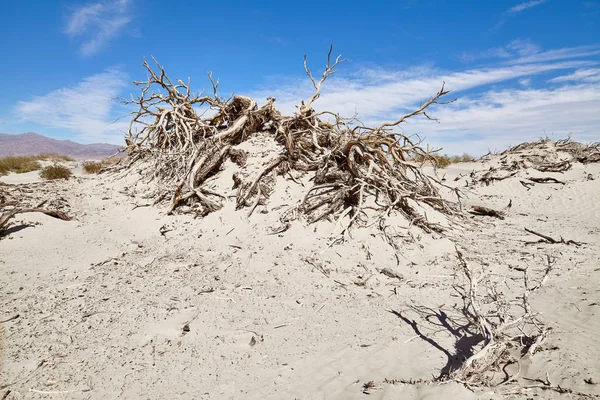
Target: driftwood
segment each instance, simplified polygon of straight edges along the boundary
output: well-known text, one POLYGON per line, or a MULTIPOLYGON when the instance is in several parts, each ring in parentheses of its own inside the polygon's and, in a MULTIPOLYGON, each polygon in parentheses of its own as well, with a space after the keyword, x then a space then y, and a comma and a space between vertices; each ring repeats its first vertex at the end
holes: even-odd
POLYGON ((474 205, 473 207, 472 205, 473 213, 479 215, 489 216, 501 219, 504 219, 506 213, 502 211, 498 211, 490 208, 479 206, 474 205))
POLYGON ((0 217, 0 232, 8 226, 9 220, 16 216, 18 214, 24 213, 37 212, 42 213, 55 218, 67 221, 70 221, 71 219, 68 215, 63 212, 54 210, 36 209, 19 209, 17 208, 12 210, 4 212, 0 217))
POLYGON ((559 241, 551 237, 537 232, 527 228, 524 228, 526 232, 530 233, 542 238, 541 240, 536 243, 542 242, 546 242, 552 244, 568 244, 566 245, 572 244, 578 246, 580 246, 584 243, 571 240, 564 241, 566 240, 562 236, 559 241))
POLYGON ((553 163, 546 163, 534 166, 535 169, 542 172, 559 172, 561 173, 568 170, 572 167, 572 163, 568 161, 561 161, 563 162, 553 163))
POLYGON ((523 185, 528 191, 531 190, 531 186, 534 186, 535 184, 536 183, 527 182, 520 180, 521 185, 523 185))
POLYGON ((550 380, 549 374, 547 371, 545 380, 538 378, 534 379, 526 378, 523 379, 530 381, 538 383, 534 385, 529 385, 519 388, 515 390, 511 390, 502 394, 506 395, 513 394, 525 395, 528 393, 525 391, 532 389, 537 389, 545 391, 553 391, 560 394, 567 394, 571 395, 570 398, 576 398, 572 396, 574 395, 581 399, 596 399, 600 398, 600 395, 586 393, 574 390, 557 385, 553 384, 550 380))
POLYGON ((408 136, 394 130, 408 119, 420 115, 435 121, 427 112, 429 106, 448 103, 440 100, 449 93, 442 84, 441 90, 415 110, 377 127, 364 126, 354 118, 343 118, 331 111, 314 111, 313 104, 320 96, 323 83, 337 71, 337 66, 345 60, 339 56, 333 60, 329 49, 325 70, 320 78, 315 79, 304 58, 304 69, 314 88, 314 94, 306 101, 301 101, 294 116, 284 116, 274 107, 275 99, 270 97, 261 108, 252 98, 238 95, 225 100, 217 94, 218 83, 209 72, 213 95, 192 95, 189 82, 171 81, 160 64, 154 60, 158 73, 144 60, 144 66, 148 73, 148 80, 133 82, 141 88, 141 95, 126 102, 136 106, 126 140, 130 163, 125 168, 137 168, 157 185, 156 199, 170 198, 169 212, 193 212, 201 216, 220 209, 227 195, 210 190, 206 181, 220 174, 222 166, 230 160, 240 166, 241 172, 234 176, 238 208, 250 207, 249 216, 259 204, 266 204, 275 184, 277 175, 289 176, 290 171, 313 174, 313 185, 297 207, 298 214, 305 215, 311 223, 327 218, 347 219, 346 227, 366 216, 366 210, 374 210, 380 217, 396 210, 426 231, 442 229, 429 221, 414 203, 421 203, 448 215, 455 213, 456 206, 439 195, 439 185, 421 172, 420 165, 411 160, 435 161, 431 151, 422 147, 420 139, 408 136), (281 153, 263 167, 263 172, 250 177, 244 174, 248 156, 235 147, 257 135, 267 135, 279 145, 281 153), (214 115, 206 117, 197 110, 211 111, 214 115))
POLYGON ((555 183, 565 185, 565 182, 563 182, 551 177, 530 177, 529 180, 536 183, 555 183))
POLYGON ((515 171, 507 175, 502 176, 496 175, 494 175, 494 172, 496 172, 496 169, 490 169, 490 171, 486 172, 479 180, 487 186, 496 181, 500 181, 514 176, 516 175, 518 171, 515 171))
POLYGON ((477 206, 477 205, 472 206, 472 214, 490 216, 502 219, 506 216, 506 212, 512 207, 512 199, 510 199, 508 204, 503 210, 499 211, 489 208, 481 206, 477 206))
POLYGON ((404 281, 404 276, 401 274, 396 272, 389 268, 385 268, 378 270, 380 273, 387 276, 391 278, 394 278, 402 281, 403 279, 404 281))

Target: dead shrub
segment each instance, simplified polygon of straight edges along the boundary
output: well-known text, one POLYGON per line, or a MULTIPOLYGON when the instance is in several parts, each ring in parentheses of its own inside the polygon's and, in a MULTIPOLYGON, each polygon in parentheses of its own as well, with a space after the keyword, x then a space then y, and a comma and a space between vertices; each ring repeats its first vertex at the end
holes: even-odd
MULTIPOLYGON (((441 196, 438 183, 427 176, 412 160, 419 158, 431 160, 436 151, 425 148, 418 137, 398 132, 397 128, 409 118, 420 116, 435 121, 426 108, 451 102, 442 100, 450 92, 443 87, 417 109, 376 127, 365 127, 355 118, 344 118, 331 110, 317 111, 312 106, 320 96, 322 85, 344 60, 340 56, 332 59, 330 46, 325 69, 320 78, 313 75, 305 60, 304 69, 314 88, 314 93, 309 99, 300 101, 296 112, 288 117, 275 108, 275 98, 271 97, 260 108, 254 99, 244 96, 222 97, 217 94, 218 82, 209 74, 213 94, 193 95, 189 83, 169 79, 164 69, 155 59, 156 68, 144 61, 147 79, 133 82, 141 89, 140 95, 125 102, 136 106, 126 140, 129 162, 125 168, 138 168, 159 187, 152 195, 158 201, 169 201, 168 215, 178 210, 203 215, 221 209, 228 197, 209 186, 221 172, 223 164, 233 156, 235 162, 244 164, 243 155, 235 152, 241 144, 261 135, 279 148, 277 153, 269 154, 258 172, 242 167, 238 178, 237 209, 248 207, 250 216, 257 206, 267 202, 277 176, 295 172, 313 174, 312 185, 296 207, 296 216, 304 216, 311 223, 326 219, 344 220, 344 231, 355 222, 362 224, 367 217, 383 218, 395 210, 427 232, 444 229, 431 221, 414 205, 421 202, 446 215, 454 215, 457 206, 441 196), (202 108, 213 110, 209 117, 196 111, 202 108)), ((438 164, 445 164, 443 157, 438 164)))
MULTIPOLYGON (((467 263, 462 254, 457 247, 458 266, 455 272, 453 289, 462 300, 462 304, 455 304, 452 308, 433 307, 410 304, 409 309, 416 313, 431 329, 423 329, 415 319, 408 318, 407 310, 391 312, 412 328, 417 336, 443 353, 447 358, 446 364, 431 382, 455 381, 469 388, 482 387, 495 387, 512 382, 516 382, 520 375, 522 364, 533 357, 552 331, 531 306, 530 297, 545 284, 556 262, 555 258, 546 255, 546 265, 543 271, 536 271, 537 278, 534 283, 528 267, 514 267, 515 273, 510 276, 494 276, 482 268, 478 271, 467 263), (445 347, 435 341, 432 332, 445 331, 456 340, 452 347, 445 347), (507 282, 515 282, 517 286, 508 290, 507 282)), ((556 386, 547 388, 555 391, 556 386)))

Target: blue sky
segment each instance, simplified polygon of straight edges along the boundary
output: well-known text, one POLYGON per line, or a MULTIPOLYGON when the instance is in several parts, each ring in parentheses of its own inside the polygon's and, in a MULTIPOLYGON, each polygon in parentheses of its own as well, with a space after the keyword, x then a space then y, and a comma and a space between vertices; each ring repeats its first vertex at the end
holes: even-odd
POLYGON ((207 88, 206 70, 221 79, 220 92, 254 96, 259 102, 274 95, 280 110, 292 114, 297 103, 311 95, 311 87, 301 65, 304 53, 314 73, 323 67, 329 45, 349 59, 325 85, 322 96, 314 105, 317 110, 327 109, 351 117, 355 112, 366 125, 395 119, 437 92, 443 80, 457 102, 432 110, 441 123, 416 119, 402 126, 405 133, 417 133, 449 154, 468 152, 479 154, 547 135, 556 139, 572 133, 573 138, 586 142, 600 139, 600 0, 521 0, 487 1, 399 0, 394 2, 302 1, 235 1, 221 2, 137 0, 4 2, 0 20, 0 89, 0 133, 18 133, 33 131, 53 137, 79 141, 121 143, 129 110, 113 99, 137 93, 130 81, 145 78, 142 57, 156 56, 172 78, 191 78, 194 92, 207 88))

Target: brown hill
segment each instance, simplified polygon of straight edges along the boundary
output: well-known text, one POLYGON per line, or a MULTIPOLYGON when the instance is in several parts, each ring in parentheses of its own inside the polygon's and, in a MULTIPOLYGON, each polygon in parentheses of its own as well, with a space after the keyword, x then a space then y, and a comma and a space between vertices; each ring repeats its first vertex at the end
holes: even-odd
POLYGON ((55 153, 69 156, 80 159, 93 159, 106 157, 115 154, 118 150, 120 146, 105 143, 83 144, 78 143, 68 140, 60 140, 49 138, 39 134, 30 132, 22 134, 6 134, 0 133, 0 157, 15 155, 31 155, 43 153, 55 153))

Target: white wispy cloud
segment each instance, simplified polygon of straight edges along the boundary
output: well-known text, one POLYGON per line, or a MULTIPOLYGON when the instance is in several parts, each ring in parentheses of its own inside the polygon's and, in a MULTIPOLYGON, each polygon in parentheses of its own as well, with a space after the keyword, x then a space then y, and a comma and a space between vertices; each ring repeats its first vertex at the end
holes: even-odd
MULTIPOLYGON (((401 127, 408 134, 415 133, 426 137, 429 144, 442 147, 450 154, 469 152, 482 155, 489 149, 498 149, 548 134, 555 134, 557 138, 572 133, 575 139, 585 141, 598 140, 600 121, 600 60, 588 57, 599 47, 589 46, 543 51, 528 45, 519 47, 530 50, 512 50, 512 56, 483 67, 447 71, 428 65, 394 69, 372 66, 357 68, 353 71, 345 71, 350 65, 342 65, 339 72, 325 83, 321 97, 315 104, 316 109, 338 112, 343 116, 352 116, 356 112, 363 123, 372 126, 395 119, 401 114, 413 110, 438 91, 443 80, 451 91, 450 98, 459 98, 454 104, 433 107, 431 113, 440 120, 440 124, 416 117, 401 127)), ((23 121, 32 121, 49 127, 68 129, 77 135, 77 139, 88 142, 97 141, 122 142, 122 130, 127 130, 127 122, 111 123, 117 115, 125 115, 128 110, 119 107, 113 99, 121 93, 127 84, 125 75, 115 68, 91 76, 74 85, 18 103, 15 114, 23 121)), ((307 99, 314 91, 306 76, 272 78, 264 88, 243 93, 259 100, 272 96, 277 98, 276 106, 286 114, 292 114, 302 99, 307 99)))
POLYGON ((65 32, 70 37, 82 40, 80 51, 83 55, 88 56, 96 53, 106 46, 112 40, 119 36, 132 19, 129 13, 131 0, 106 0, 74 8, 69 16, 65 32))
POLYGON ((574 73, 566 75, 556 77, 550 80, 550 82, 567 82, 571 81, 580 82, 600 82, 600 68, 591 68, 587 69, 577 69, 574 73))
POLYGON ((503 12, 499 20, 492 28, 493 31, 501 27, 506 22, 508 18, 512 17, 519 13, 523 11, 537 6, 547 2, 549 0, 534 0, 530 1, 524 2, 518 4, 503 12))
POLYGON ((522 78, 518 81, 521 86, 528 87, 530 86, 532 81, 531 78, 522 78))
POLYGON ((515 64, 524 63, 536 63, 569 59, 585 58, 600 55, 600 45, 589 45, 587 46, 581 46, 557 49, 549 50, 521 57, 520 57, 509 62, 515 64))
POLYGON ((505 64, 518 64, 537 63, 560 60, 589 58, 600 55, 600 44, 593 45, 579 46, 556 49, 544 50, 539 46, 535 44, 528 39, 517 39, 512 41, 505 46, 492 48, 477 52, 463 52, 458 57, 459 60, 466 63, 472 63, 478 61, 482 61, 498 59, 504 59, 505 64))
MULTIPOLYGON (((397 109, 407 109, 424 100, 439 89, 442 82, 455 93, 483 86, 552 71, 572 69, 589 65, 584 61, 569 61, 547 64, 508 65, 452 72, 446 72, 430 69, 425 70, 419 75, 405 75, 396 79, 388 78, 395 75, 393 71, 383 74, 381 80, 374 80, 372 74, 363 70, 364 77, 353 73, 350 78, 334 77, 326 82, 322 96, 318 101, 318 108, 335 110, 344 115, 352 115, 356 109, 362 116, 385 115, 397 109)), ((276 97, 279 108, 286 112, 293 112, 300 99, 309 97, 313 90, 310 82, 305 79, 299 79, 272 89, 265 89, 253 92, 252 96, 259 98, 276 97)))
POLYGON ((544 3, 548 1, 546 0, 534 0, 526 2, 525 2, 518 4, 511 8, 506 12, 510 13, 517 13, 544 3))
POLYGON ((529 56, 540 52, 540 47, 532 42, 531 40, 527 39, 516 39, 509 43, 506 47, 510 50, 522 57, 529 56))
POLYGON ((114 123, 117 103, 116 98, 127 85, 126 75, 118 69, 109 69, 102 73, 88 77, 70 87, 55 90, 42 96, 35 96, 31 100, 18 102, 15 111, 17 117, 22 121, 31 121, 47 127, 67 129, 75 134, 77 139, 84 142, 108 142, 120 144, 123 140, 123 134, 119 132, 127 128, 127 122, 120 122, 114 123))
MULTIPOLYGON (((596 81, 598 60, 579 59, 573 54, 582 54, 581 48, 564 49, 540 52, 536 45, 527 45, 513 51, 513 59, 504 59, 492 66, 454 71, 445 71, 429 67, 393 70, 378 68, 361 68, 357 72, 343 75, 343 69, 324 84, 322 96, 315 104, 316 109, 338 112, 343 116, 351 116, 356 112, 363 123, 372 126, 395 119, 404 112, 414 109, 440 89, 442 81, 446 81, 446 88, 452 90, 450 97, 457 97, 458 101, 449 105, 435 107, 431 112, 441 120, 439 124, 416 117, 402 127, 406 133, 416 133, 426 136, 429 143, 443 147, 450 153, 461 153, 465 151, 482 154, 489 148, 501 149, 509 145, 553 133, 564 136, 572 132, 574 137, 583 141, 597 139, 600 120, 600 82, 596 81), (542 55, 538 59, 550 59, 546 62, 516 63, 522 54, 542 55), (553 75, 552 84, 545 88, 534 87, 532 77, 541 76, 536 82, 546 82, 548 73, 553 75), (520 83, 521 88, 511 88, 520 83)), ((307 79, 296 78, 250 93, 255 98, 277 97, 277 108, 287 113, 293 113, 297 104, 311 95, 313 90, 307 79)))
POLYGON ((458 56, 459 60, 468 63, 480 60, 504 58, 507 59, 515 59, 519 57, 523 58, 533 56, 541 51, 540 47, 532 42, 528 39, 516 39, 504 46, 491 48, 477 53, 471 52, 464 52, 458 56))
POLYGON ((600 115, 597 111, 600 107, 600 84, 581 84, 579 85, 566 85, 552 89, 508 89, 499 91, 489 90, 478 96, 460 98, 456 103, 436 109, 435 115, 442 122, 438 124, 430 124, 421 119, 412 121, 405 129, 425 135, 428 142, 444 148, 444 152, 451 154, 459 154, 463 152, 482 154, 490 150, 503 150, 508 146, 535 139, 547 135, 555 139, 564 138, 572 133, 574 139, 586 142, 597 141, 599 137, 600 115))

